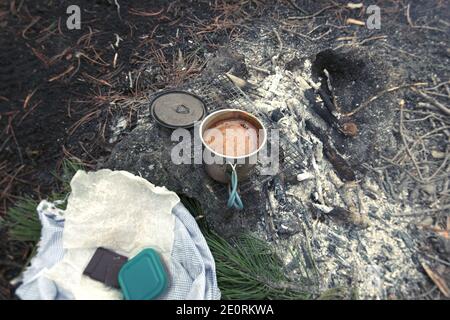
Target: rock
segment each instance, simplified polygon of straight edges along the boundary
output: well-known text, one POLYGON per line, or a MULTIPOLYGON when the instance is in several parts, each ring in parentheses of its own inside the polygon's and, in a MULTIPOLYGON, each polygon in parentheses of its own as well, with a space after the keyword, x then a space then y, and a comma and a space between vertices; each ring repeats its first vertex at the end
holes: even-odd
MULTIPOLYGON (((171 149, 177 142, 171 142, 171 135, 172 131, 151 123, 141 124, 115 146, 110 157, 103 167, 118 170, 126 170, 132 173, 139 175, 158 186, 166 186, 169 190, 200 200, 207 221, 215 231, 228 238, 244 231, 251 231, 256 229, 258 219, 265 210, 267 200, 264 193, 252 187, 252 176, 247 182, 250 190, 241 195, 245 208, 241 211, 226 208, 226 202, 228 198, 228 194, 226 186, 216 182, 209 177, 204 169, 203 165, 191 164, 175 165, 171 159, 171 149)), ((246 180, 240 185, 247 190, 246 180)))

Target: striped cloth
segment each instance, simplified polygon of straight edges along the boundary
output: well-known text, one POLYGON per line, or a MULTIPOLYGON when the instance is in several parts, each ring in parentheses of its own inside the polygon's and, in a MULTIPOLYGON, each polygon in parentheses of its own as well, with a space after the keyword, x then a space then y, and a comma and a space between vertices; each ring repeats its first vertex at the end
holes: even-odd
MULTIPOLYGON (((168 289, 157 299, 220 299, 220 291, 217 285, 214 260, 205 240, 195 220, 182 204, 178 203, 171 211, 175 218, 174 239, 170 262, 167 267, 170 279, 168 289)), ((39 204, 37 209, 42 226, 42 232, 36 256, 32 259, 31 264, 22 275, 22 282, 16 291, 16 295, 22 299, 33 300, 39 299, 52 300, 72 299, 73 297, 70 292, 66 292, 52 281, 44 276, 44 272, 63 259, 64 254, 62 236, 64 228, 63 212, 57 208, 55 204, 44 200, 39 204)))

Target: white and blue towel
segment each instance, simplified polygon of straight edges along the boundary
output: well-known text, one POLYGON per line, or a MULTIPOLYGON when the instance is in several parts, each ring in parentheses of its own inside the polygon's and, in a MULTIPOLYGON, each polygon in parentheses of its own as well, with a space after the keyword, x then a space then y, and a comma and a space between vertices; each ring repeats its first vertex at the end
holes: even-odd
MULTIPOLYGON (((165 293, 157 299, 220 299, 220 291, 217 284, 214 259, 200 230, 195 220, 189 212, 182 204, 178 203, 172 209, 172 214, 174 218, 173 235, 173 244, 170 253, 170 259, 165 259, 169 277, 169 285, 165 293)), ((65 212, 56 208, 55 204, 42 200, 37 209, 42 226, 42 233, 36 256, 32 259, 31 264, 22 275, 22 282, 16 291, 16 295, 22 299, 73 299, 77 297, 71 289, 47 276, 54 266, 61 262, 69 249, 64 244, 63 236, 66 217, 64 217, 65 212)))

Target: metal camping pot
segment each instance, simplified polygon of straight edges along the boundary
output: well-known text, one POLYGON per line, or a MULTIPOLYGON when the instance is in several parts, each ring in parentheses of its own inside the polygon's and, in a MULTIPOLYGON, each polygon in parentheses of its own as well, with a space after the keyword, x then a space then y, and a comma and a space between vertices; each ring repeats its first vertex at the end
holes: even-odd
POLYGON ((235 109, 223 109, 212 113, 205 118, 200 125, 200 137, 204 148, 208 149, 217 161, 211 164, 205 163, 205 168, 209 176, 215 180, 222 183, 229 183, 232 170, 236 171, 239 181, 245 180, 249 175, 251 171, 256 164, 257 160, 257 155, 267 142, 267 132, 261 121, 253 115, 247 112, 235 109), (215 151, 205 142, 204 137, 205 131, 213 127, 219 122, 225 120, 239 120, 237 119, 245 120, 254 126, 258 131, 258 146, 256 150, 246 155, 234 157, 221 154, 215 151))

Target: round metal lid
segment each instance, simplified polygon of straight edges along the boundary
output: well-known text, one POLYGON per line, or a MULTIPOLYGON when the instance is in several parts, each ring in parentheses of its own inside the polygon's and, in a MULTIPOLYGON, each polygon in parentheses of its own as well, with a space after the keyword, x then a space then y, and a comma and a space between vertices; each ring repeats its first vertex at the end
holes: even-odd
POLYGON ((166 91, 155 97, 151 103, 151 113, 155 120, 162 125, 169 128, 188 128, 193 126, 195 122, 203 119, 206 114, 206 107, 204 102, 198 97, 188 92, 180 91, 166 91))

